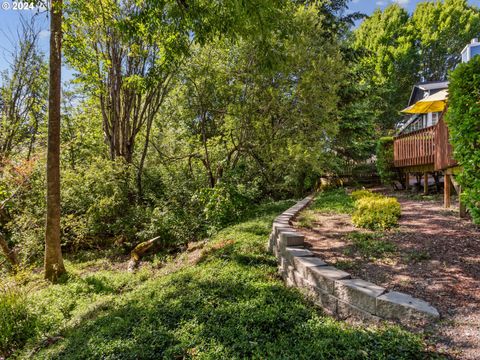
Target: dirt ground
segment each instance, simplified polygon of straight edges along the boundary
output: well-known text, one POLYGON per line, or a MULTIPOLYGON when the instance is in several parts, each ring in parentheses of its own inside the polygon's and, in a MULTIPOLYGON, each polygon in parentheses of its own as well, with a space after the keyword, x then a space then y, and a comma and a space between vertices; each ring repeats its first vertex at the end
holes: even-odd
POLYGON ((349 215, 336 215, 316 214, 313 229, 300 229, 306 235, 307 243, 313 252, 326 261, 348 271, 354 276, 367 280, 391 290, 398 290, 427 301, 436 307, 441 314, 441 320, 432 326, 430 338, 437 350, 458 359, 480 359, 480 228, 473 226, 469 220, 458 219, 458 210, 454 207, 449 210, 444 209, 441 201, 437 200, 424 201, 416 200, 402 193, 395 193, 402 206, 402 215, 399 228, 385 234, 384 239, 395 244, 398 250, 380 259, 366 258, 352 250, 352 243, 346 238, 349 232, 360 231, 352 226, 349 215))

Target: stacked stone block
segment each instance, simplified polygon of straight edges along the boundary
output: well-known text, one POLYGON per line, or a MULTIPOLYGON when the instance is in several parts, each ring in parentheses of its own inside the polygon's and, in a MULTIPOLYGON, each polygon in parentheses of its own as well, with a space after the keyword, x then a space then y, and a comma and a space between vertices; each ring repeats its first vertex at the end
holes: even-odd
POLYGON ((354 278, 348 273, 329 265, 324 261, 316 256, 304 246, 304 236, 291 226, 291 220, 313 200, 313 194, 300 201, 277 217, 273 223, 268 248, 277 257, 279 272, 287 285, 298 287, 327 312, 340 318, 347 318, 352 317, 377 321, 381 319, 398 321, 410 324, 415 321, 429 321, 439 317, 438 311, 432 306, 424 301, 396 291, 389 291, 372 283, 359 279, 354 278))

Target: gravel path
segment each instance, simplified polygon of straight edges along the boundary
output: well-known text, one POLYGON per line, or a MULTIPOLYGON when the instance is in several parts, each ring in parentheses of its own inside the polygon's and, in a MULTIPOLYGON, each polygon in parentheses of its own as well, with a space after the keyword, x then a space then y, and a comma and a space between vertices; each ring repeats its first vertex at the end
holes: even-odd
POLYGON ((326 261, 343 268, 356 276, 382 286, 388 289, 401 291, 430 302, 440 311, 443 320, 432 326, 430 338, 438 350, 455 358, 469 360, 480 359, 480 230, 469 222, 458 218, 457 209, 449 210, 443 209, 441 201, 423 201, 413 200, 400 193, 396 194, 402 206, 402 215, 399 229, 386 234, 385 239, 396 244, 398 251, 387 257, 380 259, 366 259, 351 249, 351 244, 345 238, 348 233, 359 230, 354 228, 348 215, 333 215, 317 214, 314 229, 302 230, 306 235, 308 247, 326 261))

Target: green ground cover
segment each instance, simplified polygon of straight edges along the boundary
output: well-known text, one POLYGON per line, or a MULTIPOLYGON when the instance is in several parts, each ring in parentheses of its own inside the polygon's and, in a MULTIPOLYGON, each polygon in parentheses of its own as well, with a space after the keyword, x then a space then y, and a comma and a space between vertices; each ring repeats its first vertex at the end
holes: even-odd
MULTIPOLYGON (((324 315, 295 289, 286 288, 277 274, 275 258, 266 252, 266 244, 273 218, 292 203, 282 202, 257 208, 249 219, 221 231, 206 245, 196 264, 171 262, 161 268, 151 263, 145 265, 135 274, 128 273, 104 259, 85 259, 66 262, 71 275, 60 284, 48 285, 31 274, 17 278, 16 292, 23 293, 21 302, 27 305, 30 332, 25 347, 19 341, 17 350, 12 357, 50 359, 146 359, 157 358, 238 359, 242 358, 273 359, 412 359, 429 358, 421 338, 395 326, 369 327, 358 327, 341 322, 324 315)), ((349 207, 346 201, 342 206, 349 207)))
POLYGON ((353 198, 346 193, 344 188, 337 189, 326 191, 319 193, 310 207, 310 209, 316 212, 326 213, 330 213, 332 214, 336 213, 341 214, 352 214, 355 209, 354 204, 353 198))

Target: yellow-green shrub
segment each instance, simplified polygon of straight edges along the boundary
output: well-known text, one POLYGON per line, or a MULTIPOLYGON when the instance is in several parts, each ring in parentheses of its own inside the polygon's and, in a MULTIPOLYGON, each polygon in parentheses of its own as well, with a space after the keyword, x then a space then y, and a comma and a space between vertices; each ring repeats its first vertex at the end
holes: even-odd
POLYGON ((389 229, 398 225, 398 220, 401 214, 401 208, 399 203, 396 198, 377 195, 375 196, 369 196, 361 198, 355 202, 355 210, 352 217, 352 220, 355 226, 373 230, 384 230, 389 229))
POLYGON ((363 189, 361 190, 356 190, 351 193, 351 195, 355 201, 359 200, 363 198, 370 197, 381 197, 382 195, 375 193, 372 192, 368 190, 363 189))

